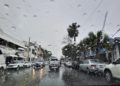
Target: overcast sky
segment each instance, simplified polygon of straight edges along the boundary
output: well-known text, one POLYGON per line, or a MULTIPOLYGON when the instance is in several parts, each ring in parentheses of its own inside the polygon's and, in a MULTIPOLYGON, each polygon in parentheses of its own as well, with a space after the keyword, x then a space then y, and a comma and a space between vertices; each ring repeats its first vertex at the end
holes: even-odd
MULTIPOLYGON (((25 40, 27 41, 29 37, 31 37, 31 41, 36 41, 42 46, 47 49, 52 51, 54 56, 60 57, 61 55, 61 49, 64 44, 62 44, 63 39, 67 34, 67 30, 68 26, 74 22, 76 22, 81 26, 79 29, 79 37, 77 37, 77 42, 78 42, 85 37, 86 37, 89 32, 92 31, 97 32, 95 31, 101 30, 103 23, 106 11, 108 11, 108 17, 107 15, 106 25, 104 29, 105 33, 106 33, 110 36, 116 32, 120 26, 120 0, 0 0, 0 28, 4 30, 3 31, 20 40, 25 40)), ((119 32, 118 34, 114 36, 120 36, 119 32)))

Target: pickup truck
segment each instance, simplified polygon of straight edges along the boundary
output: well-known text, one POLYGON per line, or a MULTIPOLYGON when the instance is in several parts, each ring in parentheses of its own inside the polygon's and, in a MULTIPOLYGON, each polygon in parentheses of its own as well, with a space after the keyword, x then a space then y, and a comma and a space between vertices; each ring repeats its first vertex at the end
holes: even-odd
POLYGON ((56 58, 51 58, 49 61, 49 69, 52 70, 54 69, 59 70, 60 66, 60 61, 56 58))

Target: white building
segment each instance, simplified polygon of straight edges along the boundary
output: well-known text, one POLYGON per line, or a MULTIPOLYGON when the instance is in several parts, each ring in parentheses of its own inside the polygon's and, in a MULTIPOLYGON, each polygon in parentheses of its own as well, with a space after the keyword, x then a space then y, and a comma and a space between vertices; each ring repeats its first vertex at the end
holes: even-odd
POLYGON ((16 39, 7 34, 8 33, 3 32, 2 28, 1 30, 0 28, 0 48, 3 52, 3 53, 7 55, 11 54, 15 54, 17 52, 18 48, 22 48, 25 49, 25 46, 23 42, 16 39))

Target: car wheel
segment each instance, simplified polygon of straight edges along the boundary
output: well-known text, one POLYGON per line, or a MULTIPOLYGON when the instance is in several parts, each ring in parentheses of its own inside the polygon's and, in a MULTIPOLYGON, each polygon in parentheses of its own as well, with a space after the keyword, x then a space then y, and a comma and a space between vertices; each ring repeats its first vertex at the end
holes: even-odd
POLYGON ((90 71, 87 67, 87 74, 90 74, 90 71))
POLYGON ((0 68, 0 75, 4 75, 4 72, 5 74, 4 68, 0 68))
POLYGON ((21 69, 20 68, 19 65, 16 69, 17 70, 21 69))
POLYGON ((107 82, 112 82, 113 80, 112 75, 110 71, 106 71, 105 74, 105 78, 107 82))

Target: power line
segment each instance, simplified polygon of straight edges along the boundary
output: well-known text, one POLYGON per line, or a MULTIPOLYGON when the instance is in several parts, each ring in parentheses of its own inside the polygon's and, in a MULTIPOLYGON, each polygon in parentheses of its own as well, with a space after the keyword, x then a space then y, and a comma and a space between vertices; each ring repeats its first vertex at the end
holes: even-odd
POLYGON ((108 13, 107 11, 105 14, 104 24, 103 22, 102 33, 104 30, 104 29, 106 22, 107 17, 108 13))
MULTIPOLYGON (((101 30, 102 32, 102 36, 104 37, 104 30, 106 23, 106 21, 108 13, 107 11, 105 14, 103 25, 101 30)), ((102 42, 103 40, 104 38, 102 38, 102 42)))
POLYGON ((95 8, 88 17, 85 21, 83 25, 87 24, 85 23, 90 19, 88 18, 92 18, 91 17, 101 5, 103 1, 104 0, 101 0, 95 8))
POLYGON ((120 27, 112 36, 113 37, 120 31, 120 27))

